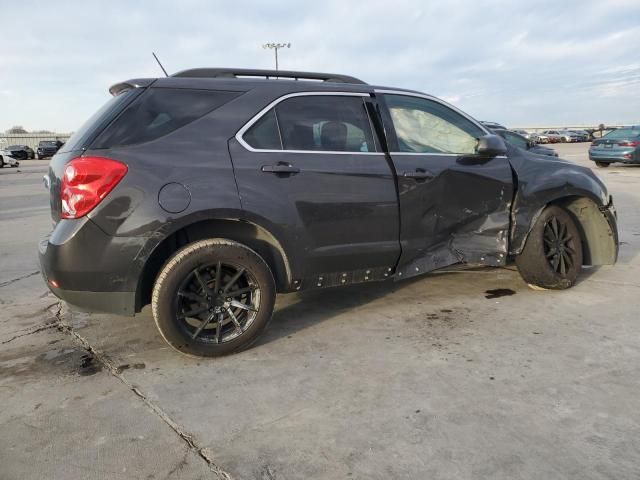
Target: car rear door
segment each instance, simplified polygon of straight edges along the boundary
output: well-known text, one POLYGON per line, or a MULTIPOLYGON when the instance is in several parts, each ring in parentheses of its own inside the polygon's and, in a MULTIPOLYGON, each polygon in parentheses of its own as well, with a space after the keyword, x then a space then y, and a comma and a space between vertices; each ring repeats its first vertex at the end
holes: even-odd
POLYGON ((283 96, 266 107, 242 128, 229 144, 243 209, 249 219, 266 226, 283 243, 290 256, 294 278, 314 286, 328 286, 383 278, 396 263, 400 255, 398 202, 395 181, 391 165, 375 138, 366 106, 370 99, 369 93, 337 92, 299 92, 283 96))
POLYGON ((401 219, 401 239, 402 253, 397 274, 404 278, 460 262, 500 266, 504 264, 507 254, 511 204, 513 196, 512 170, 506 156, 483 156, 476 154, 477 139, 489 133, 476 122, 452 107, 434 98, 417 94, 393 91, 377 91, 377 95, 388 141, 390 156, 397 172, 401 219))

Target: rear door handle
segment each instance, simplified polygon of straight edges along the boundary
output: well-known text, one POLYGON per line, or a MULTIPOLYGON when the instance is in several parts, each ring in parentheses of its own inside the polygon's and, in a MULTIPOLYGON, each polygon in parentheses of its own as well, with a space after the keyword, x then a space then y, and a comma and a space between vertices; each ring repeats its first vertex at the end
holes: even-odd
POLYGON ((425 180, 434 178, 434 174, 423 169, 418 168, 414 171, 404 172, 402 174, 403 177, 416 179, 419 180, 425 180))
POLYGON ((261 167, 261 171, 266 173, 283 174, 296 174, 300 172, 300 169, 289 164, 280 163, 282 164, 270 165, 266 165, 261 167))

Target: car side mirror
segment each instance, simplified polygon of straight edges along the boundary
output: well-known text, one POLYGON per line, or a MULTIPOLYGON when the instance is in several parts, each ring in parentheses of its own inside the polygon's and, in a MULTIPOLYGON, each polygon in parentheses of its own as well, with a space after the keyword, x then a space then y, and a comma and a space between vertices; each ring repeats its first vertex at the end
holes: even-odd
POLYGON ((507 148, 505 143, 501 137, 497 135, 490 134, 480 137, 478 140, 478 144, 476 150, 477 153, 481 155, 492 156, 503 155, 507 152, 507 148))

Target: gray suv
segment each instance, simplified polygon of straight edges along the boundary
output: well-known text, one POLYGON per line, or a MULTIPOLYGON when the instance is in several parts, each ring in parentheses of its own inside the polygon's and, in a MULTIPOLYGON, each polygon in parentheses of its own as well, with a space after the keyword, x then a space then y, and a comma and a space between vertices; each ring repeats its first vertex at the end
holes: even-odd
POLYGON ((435 97, 411 90, 373 86, 350 76, 318 73, 203 68, 184 71, 165 78, 132 79, 110 88, 112 97, 52 158, 47 176, 54 229, 40 244, 40 260, 45 281, 56 296, 83 309, 133 315, 149 303, 158 329, 167 342, 182 353, 211 356, 234 352, 250 346, 269 323, 277 293, 410 278, 454 264, 500 266, 515 263, 526 282, 536 287, 562 289, 574 285, 582 265, 614 264, 618 249, 615 209, 605 186, 589 169, 549 157, 544 158, 507 144, 474 119, 435 97))

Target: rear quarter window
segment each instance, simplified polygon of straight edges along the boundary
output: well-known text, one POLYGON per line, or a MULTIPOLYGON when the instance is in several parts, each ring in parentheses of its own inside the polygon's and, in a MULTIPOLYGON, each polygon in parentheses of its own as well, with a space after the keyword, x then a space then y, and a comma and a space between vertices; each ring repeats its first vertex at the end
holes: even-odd
POLYGON ((162 88, 150 88, 131 103, 97 138, 91 148, 100 149, 137 144, 157 139, 170 133, 202 117, 241 94, 240 92, 162 88))

